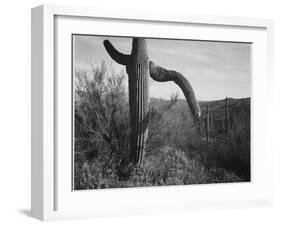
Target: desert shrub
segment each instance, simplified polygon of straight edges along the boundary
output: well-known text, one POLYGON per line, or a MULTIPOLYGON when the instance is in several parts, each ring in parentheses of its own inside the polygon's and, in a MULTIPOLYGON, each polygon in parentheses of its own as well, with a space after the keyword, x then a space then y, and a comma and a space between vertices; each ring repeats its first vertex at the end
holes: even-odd
MULTIPOLYGON (((213 170, 218 174, 224 171, 232 172, 240 178, 240 181, 250 181, 250 115, 246 114, 247 110, 238 111, 230 118, 231 124, 228 135, 226 138, 224 131, 218 130, 212 131, 210 140, 209 144, 202 142, 199 149, 200 156, 199 161, 203 163, 207 168, 213 170)), ((221 180, 225 179, 223 173, 221 176, 221 180)))
POLYGON ((167 144, 167 136, 165 135, 166 127, 165 129, 166 123, 165 115, 176 105, 176 104, 178 100, 178 94, 173 94, 170 96, 170 100, 160 100, 162 99, 155 101, 156 100, 151 100, 150 104, 149 119, 149 124, 148 137, 146 147, 146 153, 153 152, 158 152, 160 147, 162 147, 166 142, 167 144))
MULTIPOLYGON (((204 134, 201 133, 200 124, 198 124, 194 121, 186 104, 183 100, 179 100, 178 103, 171 108, 163 115, 160 122, 161 124, 160 135, 163 139, 162 146, 171 146, 183 151, 188 155, 188 158, 200 163, 209 172, 215 177, 214 181, 219 182, 246 181, 250 180, 250 118, 248 108, 243 108, 238 110, 234 110, 230 118, 231 122, 228 136, 226 139, 224 129, 218 128, 212 128, 210 140, 208 144, 204 138, 204 134)), ((221 118, 221 113, 216 116, 221 118)))
MULTIPOLYGON (((76 71, 76 85, 75 89, 76 93, 75 110, 75 162, 81 165, 79 156, 83 156, 89 163, 93 172, 101 172, 103 176, 105 171, 109 171, 115 173, 124 159, 126 159, 129 152, 129 135, 130 131, 129 122, 129 108, 124 83, 125 77, 125 73, 116 73, 106 64, 102 63, 100 67, 94 68, 89 72, 76 71)), ((98 181, 97 177, 93 178, 98 181)))
MULTIPOLYGON (((169 147, 164 147, 155 155, 149 155, 146 159, 145 163, 143 167, 129 166, 129 177, 124 180, 121 179, 111 171, 107 173, 103 172, 104 168, 101 164, 100 160, 97 160, 91 164, 84 163, 82 171, 82 179, 80 179, 80 185, 83 189, 104 188, 116 188, 152 186, 171 185, 203 184, 208 183, 215 183, 222 182, 219 176, 212 172, 206 170, 204 166, 195 160, 189 158, 183 151, 169 147)), ((224 182, 236 182, 240 180, 236 175, 226 170, 224 182)))
POLYGON ((145 150, 144 162, 142 167, 138 167, 129 162, 130 144, 129 105, 125 83, 127 74, 121 72, 117 73, 108 65, 101 63, 101 65, 89 71, 75 71, 75 132, 74 185, 76 189, 98 189, 107 188, 164 185, 174 185, 230 182, 239 181, 244 178, 247 170, 249 157, 248 153, 249 143, 245 134, 245 128, 237 123, 231 130, 227 141, 219 140, 208 145, 202 141, 198 125, 194 122, 185 100, 180 100, 177 95, 172 95, 170 100, 151 98, 150 104, 148 138, 145 150), (220 175, 223 170, 223 177, 220 175))
POLYGON ((199 134, 199 129, 198 125, 194 120, 190 110, 185 100, 179 99, 177 94, 170 96, 170 100, 156 100, 152 99, 151 103, 150 116, 148 143, 148 151, 155 150, 156 151, 163 146, 167 146, 176 148, 185 151, 190 155, 194 152, 191 151, 196 148, 201 141, 199 134))

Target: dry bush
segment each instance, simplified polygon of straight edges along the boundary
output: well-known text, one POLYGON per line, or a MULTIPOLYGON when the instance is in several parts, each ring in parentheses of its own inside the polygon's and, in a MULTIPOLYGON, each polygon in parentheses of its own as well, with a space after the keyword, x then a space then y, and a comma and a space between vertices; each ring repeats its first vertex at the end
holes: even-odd
MULTIPOLYGON (((144 164, 142 168, 134 166, 129 162, 130 142, 129 108, 127 92, 125 85, 125 73, 115 73, 107 64, 103 63, 98 67, 92 68, 90 72, 76 71, 75 82, 75 152, 74 177, 75 189, 90 189, 113 188, 162 185, 177 185, 241 181, 239 177, 234 174, 235 170, 230 167, 237 163, 246 162, 245 154, 237 155, 235 151, 239 148, 246 150, 243 131, 238 124, 236 129, 230 136, 229 144, 219 143, 223 146, 214 145, 211 152, 209 147, 202 143, 197 126, 193 121, 191 114, 185 101, 179 100, 177 95, 171 95, 170 101, 151 98, 148 137, 146 146, 144 164), (221 168, 225 169, 223 179, 219 173, 221 168), (238 145, 238 139, 242 139, 242 143, 238 145)), ((243 172, 246 170, 238 165, 243 172)))
POLYGON ((129 121, 129 108, 124 83, 125 77, 125 73, 116 73, 110 69, 108 65, 102 63, 100 67, 94 68, 89 73, 78 71, 76 73, 76 81, 75 122, 75 184, 77 189, 85 188, 83 184, 84 171, 92 176, 92 186, 87 187, 99 188, 101 184, 98 175, 102 175, 103 181, 107 179, 117 178, 118 171, 122 163, 129 153, 129 136, 130 132, 129 121), (87 167, 91 168, 88 171, 87 167))

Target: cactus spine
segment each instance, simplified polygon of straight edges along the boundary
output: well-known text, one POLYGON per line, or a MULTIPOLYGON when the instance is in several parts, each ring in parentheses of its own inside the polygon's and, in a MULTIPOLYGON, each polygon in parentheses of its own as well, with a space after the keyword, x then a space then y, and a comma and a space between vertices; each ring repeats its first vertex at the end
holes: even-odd
POLYGON ((147 138, 148 129, 149 111, 149 92, 148 88, 149 68, 149 59, 147 53, 147 49, 146 40, 142 38, 135 38, 133 39, 131 55, 125 55, 119 52, 113 47, 109 41, 104 41, 104 45, 107 51, 112 58, 114 60, 118 63, 126 66, 126 70, 128 74, 129 78, 129 100, 130 112, 131 140, 131 152, 130 156, 132 162, 141 166, 144 155, 144 151, 145 145, 147 138))

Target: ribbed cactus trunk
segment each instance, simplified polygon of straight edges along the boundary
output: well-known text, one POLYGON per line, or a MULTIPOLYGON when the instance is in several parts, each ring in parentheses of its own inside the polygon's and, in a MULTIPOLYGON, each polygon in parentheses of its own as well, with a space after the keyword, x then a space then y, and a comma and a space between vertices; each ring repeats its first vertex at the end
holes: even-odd
POLYGON ((109 41, 105 41, 104 44, 106 49, 112 58, 117 62, 121 64, 126 65, 126 69, 129 77, 129 97, 130 115, 131 137, 130 135, 131 143, 131 154, 130 152, 131 161, 136 164, 141 165, 144 157, 144 153, 145 145, 147 138, 148 129, 149 111, 149 92, 148 88, 149 70, 149 58, 147 54, 147 47, 146 40, 142 38, 134 38, 133 41, 131 55, 125 55, 120 53, 111 45, 109 41))
POLYGON ((141 165, 143 160, 144 154, 144 150, 148 132, 149 100, 148 80, 149 76, 149 59, 147 53, 147 47, 145 39, 134 38, 133 43, 130 63, 128 64, 126 68, 129 75, 129 97, 130 113, 131 135, 131 159, 136 163, 141 165))

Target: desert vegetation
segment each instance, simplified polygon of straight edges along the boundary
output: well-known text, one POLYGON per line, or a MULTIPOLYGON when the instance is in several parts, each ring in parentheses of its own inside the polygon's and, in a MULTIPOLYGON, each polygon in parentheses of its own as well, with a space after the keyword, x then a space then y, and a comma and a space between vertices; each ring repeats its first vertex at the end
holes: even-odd
POLYGON ((196 184, 250 181, 250 99, 228 99, 228 111, 226 124, 225 105, 225 100, 220 100, 209 102, 198 102, 203 114, 197 122, 193 117, 186 101, 178 98, 177 94, 172 95, 169 100, 150 98, 148 109, 148 132, 144 152, 142 165, 135 164, 131 160, 130 152, 131 148, 130 136, 131 132, 130 123, 130 113, 128 92, 126 86, 126 72, 116 72, 108 65, 103 63, 89 71, 75 71, 75 114, 74 135, 75 139, 74 158, 74 189, 78 190, 87 189, 131 187, 140 186, 196 184))

